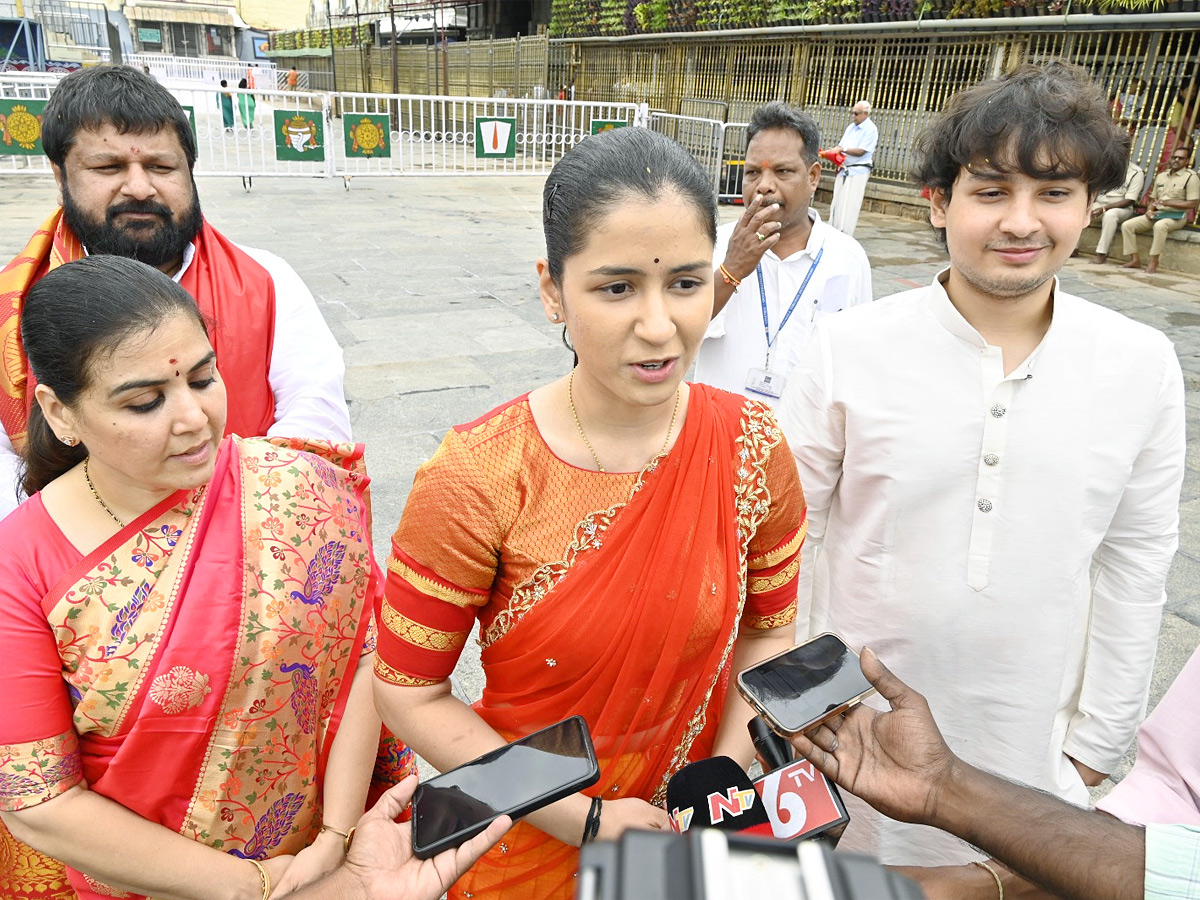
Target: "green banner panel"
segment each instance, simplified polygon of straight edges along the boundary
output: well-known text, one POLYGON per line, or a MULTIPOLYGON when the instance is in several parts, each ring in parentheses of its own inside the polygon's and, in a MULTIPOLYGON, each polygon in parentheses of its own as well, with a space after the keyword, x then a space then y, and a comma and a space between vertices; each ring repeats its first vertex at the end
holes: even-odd
POLYGON ((480 117, 475 119, 475 158, 515 158, 516 117, 480 117))
POLYGON ((280 161, 324 161, 325 157, 322 115, 318 112, 291 110, 275 110, 274 115, 276 159, 280 161))
POLYGON ((372 158, 388 157, 389 153, 389 118, 385 115, 372 115, 354 114, 345 116, 345 153, 347 157, 372 158))
POLYGON ((621 120, 613 120, 593 119, 591 123, 591 134, 596 134, 607 131, 628 126, 628 122, 621 120))
POLYGON ((22 100, 0 100, 0 155, 41 155, 43 151, 41 139, 42 133, 42 114, 46 101, 20 99, 22 100))

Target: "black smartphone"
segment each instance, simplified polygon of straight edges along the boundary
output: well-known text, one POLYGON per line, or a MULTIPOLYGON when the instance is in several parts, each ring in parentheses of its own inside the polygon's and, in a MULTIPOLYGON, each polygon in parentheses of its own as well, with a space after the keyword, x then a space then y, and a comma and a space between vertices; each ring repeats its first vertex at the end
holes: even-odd
POLYGON ((414 855, 423 860, 460 845, 481 832, 496 818, 505 813, 515 820, 593 784, 599 779, 600 770, 588 728, 582 716, 573 716, 482 756, 418 785, 412 800, 412 834, 414 855))
POLYGON ((761 662, 739 673, 736 686, 741 694, 778 734, 791 737, 857 704, 875 690, 861 672, 858 656, 834 633, 824 633, 800 645, 761 662))

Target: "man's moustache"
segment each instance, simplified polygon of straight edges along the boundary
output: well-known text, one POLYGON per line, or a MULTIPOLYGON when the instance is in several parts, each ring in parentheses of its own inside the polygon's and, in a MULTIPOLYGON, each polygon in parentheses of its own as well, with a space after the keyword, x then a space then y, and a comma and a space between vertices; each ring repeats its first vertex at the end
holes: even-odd
POLYGON ((154 214, 170 219, 172 218, 171 210, 163 204, 148 202, 127 202, 109 208, 106 213, 106 218, 110 224, 120 214, 154 214))

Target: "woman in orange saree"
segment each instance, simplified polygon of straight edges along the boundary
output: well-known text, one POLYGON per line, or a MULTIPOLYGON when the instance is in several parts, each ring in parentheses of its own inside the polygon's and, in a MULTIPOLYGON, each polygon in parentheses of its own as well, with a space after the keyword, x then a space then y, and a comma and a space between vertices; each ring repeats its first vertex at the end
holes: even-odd
POLYGON ((711 314, 715 212, 708 179, 681 147, 647 130, 630 128, 584 140, 557 165, 544 190, 548 258, 538 264, 547 317, 565 323, 579 361, 571 374, 452 430, 417 477, 395 537, 380 620, 376 698, 386 724, 441 770, 575 713, 586 718, 601 763, 597 785, 528 816, 454 886, 451 897, 572 897, 578 850, 594 810, 599 813, 599 839, 615 839, 626 827, 665 828, 664 792, 671 775, 693 760, 723 754, 747 766, 754 755, 745 725, 753 713, 729 686, 731 673, 793 644, 798 553, 804 534, 804 505, 793 459, 768 407, 707 386, 683 383, 711 314), (487 686, 470 708, 451 695, 447 679, 477 619, 487 686))
POLYGON ((26 459, 28 500, 0 524, 0 605, 7 625, 0 637, 0 812, 6 825, 0 892, 7 898, 264 896, 268 882, 285 891, 316 878, 342 861, 348 831, 362 812, 380 735, 368 681, 378 574, 370 547, 367 484, 360 447, 291 440, 223 439, 224 393, 202 320, 189 296, 160 273, 129 259, 93 256, 51 272, 29 292, 22 318, 23 341, 39 382, 26 459))

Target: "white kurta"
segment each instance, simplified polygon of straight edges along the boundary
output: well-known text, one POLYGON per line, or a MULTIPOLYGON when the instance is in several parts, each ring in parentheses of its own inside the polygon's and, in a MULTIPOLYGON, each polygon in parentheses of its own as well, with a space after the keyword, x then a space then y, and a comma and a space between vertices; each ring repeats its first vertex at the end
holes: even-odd
MULTIPOLYGON (((771 370, 786 379, 810 335, 813 324, 825 316, 872 300, 871 270, 866 254, 858 242, 823 223, 815 210, 810 210, 812 229, 806 248, 781 260, 769 249, 760 260, 772 339, 771 370), (825 250, 794 312, 780 333, 779 326, 821 249, 825 250)), ((757 275, 752 273, 746 277, 708 327, 697 358, 695 380, 774 405, 775 398, 746 392, 747 374, 752 367, 762 368, 768 358, 757 275)), ((727 223, 718 229, 714 260, 724 260, 735 223, 727 223)))
MULTIPOLYGON (((269 436, 314 438, 335 441, 351 440, 351 426, 344 391, 345 367, 341 348, 325 321, 310 291, 292 267, 278 256, 263 250, 236 245, 267 270, 274 283, 276 300, 274 329, 268 378, 274 396, 275 422, 269 430, 269 436)), ((23 496, 19 489, 20 459, 7 435, 0 428, 0 520, 17 507, 23 496)), ((172 277, 177 283, 191 264, 196 246, 188 243, 180 270, 172 277)))
MULTIPOLYGON (((1056 289, 1051 329, 1029 359, 1006 377, 1000 348, 990 346, 958 313, 937 281, 932 286, 896 295, 820 323, 780 405, 780 420, 796 457, 808 505, 809 533, 804 565, 815 555, 811 633, 833 629, 855 647, 869 644, 899 677, 925 694, 950 746, 968 762, 1082 804, 1089 798, 1066 753, 1098 771, 1110 772, 1129 745, 1145 707, 1168 571, 1177 544, 1179 496, 1184 467, 1184 393, 1180 366, 1168 338, 1150 327, 1056 289)), ((977 852, 943 832, 889 821, 856 801, 843 847, 877 854, 885 863, 956 864, 980 857, 977 852)))

